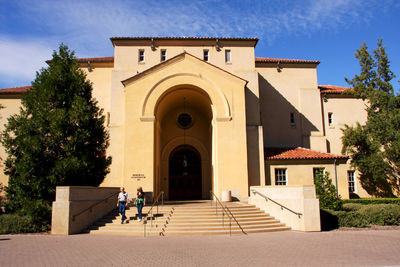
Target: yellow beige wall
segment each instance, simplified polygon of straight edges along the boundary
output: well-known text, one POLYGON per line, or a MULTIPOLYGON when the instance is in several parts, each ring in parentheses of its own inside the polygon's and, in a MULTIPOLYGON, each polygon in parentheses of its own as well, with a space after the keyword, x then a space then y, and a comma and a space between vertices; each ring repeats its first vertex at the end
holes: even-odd
MULTIPOLYGON (((314 185, 313 176, 313 168, 323 168, 329 175, 334 185, 336 185, 335 168, 334 160, 299 160, 295 161, 291 160, 280 161, 276 160, 269 160, 266 164, 267 171, 266 182, 271 185, 275 185, 275 169, 286 169, 287 186, 314 185)), ((349 199, 348 182, 348 176, 347 171, 355 170, 349 166, 346 160, 336 160, 336 172, 338 192, 342 199, 349 199)), ((355 193, 362 197, 368 197, 369 195, 362 188, 359 182, 358 174, 356 171, 355 176, 356 183, 355 188, 355 193)))
MULTIPOLYGON (((16 96, 4 96, 0 98, 0 103, 4 108, 0 110, 0 127, 1 133, 5 128, 4 126, 7 122, 7 120, 10 116, 15 114, 19 112, 19 110, 21 103, 20 96, 14 95, 16 96)), ((0 147, 0 156, 1 160, 0 165, 0 181, 3 185, 7 185, 8 183, 8 176, 5 175, 3 171, 4 165, 4 161, 6 160, 7 156, 5 152, 4 148, 1 144, 0 147)))
POLYGON ((299 64, 291 65, 281 65, 281 72, 277 71, 276 64, 257 64, 257 70, 259 74, 260 102, 261 108, 262 124, 264 128, 264 147, 296 147, 300 146, 323 152, 326 152, 326 143, 323 135, 322 112, 320 100, 320 93, 317 87, 316 65, 303 65, 299 64), (290 114, 292 111, 295 115, 295 124, 290 124, 290 114))
POLYGON ((87 75, 87 79, 91 82, 93 86, 93 90, 92 95, 98 102, 99 106, 104 110, 103 115, 106 115, 106 123, 107 125, 107 113, 110 112, 111 100, 111 76, 113 68, 113 63, 91 63, 90 65, 92 70, 89 72, 85 64, 81 64, 81 68, 85 73, 87 75))
POLYGON ((362 125, 366 123, 367 117, 367 113, 365 110, 365 103, 363 100, 352 97, 339 95, 326 95, 323 102, 324 118, 324 122, 326 134, 327 139, 329 143, 329 152, 335 154, 341 154, 342 146, 342 142, 341 138, 343 134, 342 129, 344 129, 346 125, 355 126, 358 121, 362 125), (328 113, 332 113, 332 117, 333 119, 332 124, 329 124, 328 117, 328 113))
MULTIPOLYGON (((341 154, 342 146, 342 142, 341 138, 343 134, 342 130, 346 127, 344 125, 355 126, 358 121, 362 125, 366 123, 367 117, 366 106, 364 101, 347 95, 335 94, 322 95, 323 101, 323 118, 325 131, 327 142, 328 152, 335 154, 341 154), (328 115, 331 112, 333 120, 331 124, 329 124, 328 115)), ((359 178, 360 173, 356 170, 355 175, 356 183, 355 187, 356 193, 361 197, 371 197, 362 187, 359 178)), ((350 170, 355 169, 350 166, 350 159, 347 163, 347 169, 350 170)))
MULTIPOLYGON (((125 135, 124 144, 125 142, 124 153, 115 150, 112 156, 124 170, 123 183, 129 191, 134 191, 139 184, 147 191, 153 191, 156 186, 153 181, 160 180, 156 175, 165 173, 165 169, 159 171, 154 168, 154 161, 159 167, 159 155, 163 149, 155 146, 157 140, 156 127, 159 123, 162 135, 159 142, 161 146, 177 136, 172 129, 163 129, 163 123, 167 123, 169 119, 159 122, 156 111, 166 94, 179 89, 195 90, 208 96, 212 105, 208 108, 212 111, 212 148, 211 156, 212 164, 214 192, 219 196, 223 190, 233 190, 238 191, 241 197, 246 197, 248 193, 246 132, 244 87, 245 81, 186 54, 142 76, 126 82, 125 94, 121 95, 125 103, 125 116, 123 124, 125 135), (140 179, 132 178, 132 174, 144 174, 145 178, 140 179)), ((204 137, 210 126, 203 122, 204 132, 199 136, 195 134, 190 136, 207 147, 210 136, 204 137)), ((112 180, 114 174, 110 173, 112 180)))

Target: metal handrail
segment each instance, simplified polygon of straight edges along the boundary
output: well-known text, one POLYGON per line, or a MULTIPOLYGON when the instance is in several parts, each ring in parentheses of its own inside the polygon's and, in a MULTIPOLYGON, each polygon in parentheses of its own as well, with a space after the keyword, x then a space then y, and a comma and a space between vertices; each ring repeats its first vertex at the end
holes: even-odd
MULTIPOLYGON (((161 195, 162 197, 162 206, 163 204, 164 193, 162 190, 157 196, 153 202, 152 205, 147 214, 144 221, 143 220, 144 230, 144 236, 146 236, 146 226, 149 215, 151 214, 150 218, 151 217, 153 217, 153 208, 157 203, 157 213, 155 214, 158 214, 158 208, 160 197, 161 195)), ((153 219, 151 219, 151 230, 153 226, 153 219)))
POLYGON ((256 194, 256 193, 262 197, 267 201, 269 200, 270 201, 281 207, 281 209, 285 209, 293 213, 299 217, 299 218, 304 214, 297 212, 296 212, 285 206, 272 199, 257 191, 253 189, 253 190, 250 191, 254 193, 252 194, 256 194))
POLYGON ((247 234, 236 219, 228 207, 224 206, 215 194, 211 191, 210 190, 211 202, 211 206, 212 204, 212 196, 214 196, 216 200, 216 216, 217 214, 217 204, 219 204, 220 205, 222 209, 222 214, 223 224, 224 226, 224 216, 225 212, 228 217, 229 217, 230 221, 229 227, 230 233, 231 236, 231 223, 232 219, 234 220, 243 233, 243 234, 247 234))
POLYGON ((82 214, 88 210, 90 210, 94 207, 98 205, 103 202, 107 202, 109 198, 113 197, 118 194, 120 193, 118 192, 114 192, 114 193, 103 199, 102 200, 91 205, 87 208, 72 216, 72 221, 74 221, 76 217, 77 217, 82 214))

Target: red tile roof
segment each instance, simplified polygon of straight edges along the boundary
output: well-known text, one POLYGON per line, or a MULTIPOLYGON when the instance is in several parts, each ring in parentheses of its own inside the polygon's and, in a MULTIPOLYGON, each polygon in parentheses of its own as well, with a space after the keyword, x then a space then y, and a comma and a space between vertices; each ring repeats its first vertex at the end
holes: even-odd
POLYGON ((81 63, 82 62, 89 62, 87 61, 94 62, 102 63, 105 62, 114 62, 114 57, 94 57, 90 58, 77 58, 77 61, 81 63))
POLYGON ((259 39, 250 37, 251 38, 245 38, 237 37, 239 38, 233 37, 111 37, 110 39, 113 44, 116 41, 128 41, 135 40, 133 41, 142 40, 150 41, 167 40, 189 40, 214 41, 212 40, 219 41, 249 41, 254 42, 255 47, 259 39))
POLYGON ((31 89, 32 86, 24 86, 20 87, 6 88, 0 89, 0 94, 20 94, 24 93, 30 89, 31 89))
POLYGON ((353 90, 353 88, 349 87, 345 87, 330 85, 318 85, 318 89, 319 88, 321 93, 332 94, 340 94, 344 92, 353 90))
MULTIPOLYGON (((114 62, 114 57, 92 57, 90 58, 76 58, 79 63, 87 63, 89 60, 92 63, 103 63, 114 62)), ((53 61, 51 60, 47 60, 46 63, 49 64, 53 61)))
POLYGON ((320 152, 305 148, 299 147, 295 148, 265 148, 264 153, 265 155, 265 159, 270 160, 290 160, 294 159, 299 160, 324 159, 348 159, 348 156, 342 155, 335 155, 330 153, 326 153, 320 152))
POLYGON ((255 62, 258 63, 300 63, 313 64, 317 64, 321 63, 319 61, 311 60, 290 59, 276 58, 259 57, 255 57, 255 62))

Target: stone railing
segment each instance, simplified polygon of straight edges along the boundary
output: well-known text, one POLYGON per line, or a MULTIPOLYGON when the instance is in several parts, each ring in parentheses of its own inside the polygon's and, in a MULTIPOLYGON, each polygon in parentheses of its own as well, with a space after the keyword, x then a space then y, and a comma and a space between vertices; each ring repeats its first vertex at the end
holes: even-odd
POLYGON ((117 195, 119 191, 119 187, 96 187, 74 186, 62 186, 56 188, 56 200, 52 206, 52 218, 51 233, 54 234, 66 235, 80 233, 93 223, 107 214, 116 208, 117 199, 117 195))

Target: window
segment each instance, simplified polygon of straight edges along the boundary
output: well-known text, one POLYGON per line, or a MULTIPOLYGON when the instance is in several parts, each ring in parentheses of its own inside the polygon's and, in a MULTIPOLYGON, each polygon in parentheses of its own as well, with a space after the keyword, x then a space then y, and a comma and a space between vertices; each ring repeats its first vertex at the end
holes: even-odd
POLYGON ((331 112, 329 113, 328 114, 328 124, 331 125, 332 125, 333 121, 333 113, 331 112))
POLYGON ((142 49, 140 49, 138 55, 138 62, 144 62, 145 60, 145 51, 142 49))
POLYGON ((231 63, 231 50, 225 50, 225 62, 227 63, 231 63))
POLYGON ((166 59, 166 50, 164 49, 165 50, 161 50, 160 55, 160 59, 161 61, 165 61, 166 59))
POLYGON ((178 126, 183 129, 187 129, 191 127, 193 124, 193 119, 190 114, 186 113, 182 113, 178 116, 177 120, 178 126))
POLYGON ((203 60, 205 61, 209 61, 209 50, 203 50, 203 60))
POLYGON ((285 169, 275 169, 275 185, 286 185, 287 183, 287 179, 286 174, 287 170, 285 169))
POLYGON ((290 123, 291 125, 295 125, 296 124, 295 121, 295 116, 294 112, 291 112, 290 115, 290 123))
POLYGON ((355 193, 356 189, 355 191, 355 172, 353 171, 349 171, 347 172, 348 174, 348 183, 349 193, 355 193))

